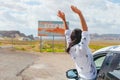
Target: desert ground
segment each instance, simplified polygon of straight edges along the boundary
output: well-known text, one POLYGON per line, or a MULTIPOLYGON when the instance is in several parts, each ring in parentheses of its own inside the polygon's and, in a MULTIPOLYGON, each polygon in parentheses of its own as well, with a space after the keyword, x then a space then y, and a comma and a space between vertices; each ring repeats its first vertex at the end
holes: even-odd
POLYGON ((69 69, 74 68, 74 64, 72 60, 68 54, 66 53, 49 53, 27 52, 13 50, 10 48, 0 48, 0 80, 67 80, 66 75, 65 71, 66 72, 69 69))
MULTIPOLYGON (((67 80, 66 75, 66 71, 72 68, 75 68, 74 64, 69 54, 68 54, 64 52, 65 48, 64 42, 56 41, 55 44, 55 51, 59 51, 54 53, 50 51, 52 51, 51 42, 47 41, 46 42, 44 41, 43 51, 41 52, 39 52, 39 44, 38 40, 37 42, 32 41, 30 42, 19 41, 15 41, 13 45, 12 43, 12 47, 10 41, 3 41, 2 43, 1 41, 0 52, 0 80, 67 80)), ((116 45, 120 44, 120 42, 110 41, 101 41, 103 42, 98 41, 94 42, 96 41, 90 43, 90 47, 92 51, 93 52, 103 47, 107 46, 116 45)))

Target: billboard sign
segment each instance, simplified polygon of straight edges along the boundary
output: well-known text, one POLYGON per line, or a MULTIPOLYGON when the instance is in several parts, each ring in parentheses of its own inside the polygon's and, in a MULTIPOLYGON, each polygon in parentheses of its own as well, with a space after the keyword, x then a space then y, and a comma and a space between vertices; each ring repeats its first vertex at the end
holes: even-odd
MULTIPOLYGON (((65 32, 64 26, 62 21, 38 21, 38 36, 54 36, 52 35, 57 36, 63 36, 64 34, 64 30, 65 32)), ((67 23, 68 25, 68 22, 67 23)))

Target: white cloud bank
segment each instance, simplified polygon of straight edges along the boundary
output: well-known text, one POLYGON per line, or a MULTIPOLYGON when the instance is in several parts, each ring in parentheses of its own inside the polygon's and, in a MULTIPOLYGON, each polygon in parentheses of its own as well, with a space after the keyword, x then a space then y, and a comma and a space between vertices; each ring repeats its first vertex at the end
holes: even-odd
POLYGON ((65 12, 67 20, 70 22, 70 28, 72 29, 80 26, 79 20, 78 16, 73 13, 70 8, 70 5, 75 5, 79 8, 80 8, 84 15, 88 25, 90 33, 113 33, 120 34, 120 9, 120 2, 113 2, 113 0, 0 0, 0 30, 19 30, 24 33, 29 34, 34 34, 36 37, 37 35, 38 21, 41 20, 49 20, 56 21, 60 20, 56 15, 58 10, 61 10, 65 12))

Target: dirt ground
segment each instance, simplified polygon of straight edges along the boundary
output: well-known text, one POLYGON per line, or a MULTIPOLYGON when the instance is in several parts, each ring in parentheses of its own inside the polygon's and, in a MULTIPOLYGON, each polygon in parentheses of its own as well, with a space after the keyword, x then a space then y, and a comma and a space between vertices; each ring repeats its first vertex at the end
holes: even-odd
POLYGON ((38 60, 36 60, 36 62, 22 73, 21 75, 23 79, 24 80, 67 80, 66 75, 66 73, 65 72, 69 69, 74 68, 74 64, 72 60, 68 54, 66 53, 63 54, 62 52, 62 54, 58 53, 40 53, 39 56, 40 56, 38 60))
POLYGON ((69 69, 74 68, 74 64, 70 56, 66 53, 42 53, 28 52, 24 52, 16 51, 8 49, 0 49, 0 80, 67 80, 66 75, 65 71, 66 72, 69 69))
POLYGON ((0 48, 0 80, 22 80, 22 77, 18 75, 20 75, 23 70, 24 72, 24 69, 28 69, 26 68, 33 64, 33 62, 39 57, 33 54, 29 54, 28 52, 12 51, 14 50, 7 48, 0 48))

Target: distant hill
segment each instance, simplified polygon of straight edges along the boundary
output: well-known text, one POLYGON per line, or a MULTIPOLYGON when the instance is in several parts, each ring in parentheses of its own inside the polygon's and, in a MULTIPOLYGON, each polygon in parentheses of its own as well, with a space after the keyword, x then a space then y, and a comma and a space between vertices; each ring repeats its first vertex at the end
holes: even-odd
POLYGON ((102 35, 98 34, 94 33, 96 34, 92 34, 90 35, 92 40, 120 40, 120 34, 100 34, 102 35))
POLYGON ((23 33, 18 32, 20 31, 0 31, 0 36, 5 37, 14 37, 18 36, 22 37, 26 37, 27 36, 23 33))
POLYGON ((0 31, 0 37, 3 38, 7 37, 8 38, 14 38, 19 40, 19 39, 23 40, 21 39, 26 39, 27 41, 27 39, 31 40, 35 40, 34 39, 33 35, 28 35, 28 36, 23 33, 22 33, 19 31, 0 31))
MULTIPOLYGON (((21 31, 0 31, 0 40, 4 40, 5 38, 9 38, 9 39, 13 38, 19 40, 39 40, 38 36, 37 39, 36 37, 35 39, 33 35, 24 35, 26 34, 19 32, 21 31)), ((91 41, 92 40, 120 40, 120 34, 100 34, 102 35, 95 33, 94 34, 90 34, 91 41)), ((49 36, 48 35, 48 37, 49 37, 49 36)))

